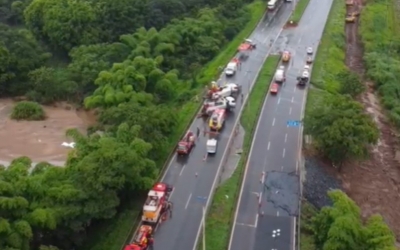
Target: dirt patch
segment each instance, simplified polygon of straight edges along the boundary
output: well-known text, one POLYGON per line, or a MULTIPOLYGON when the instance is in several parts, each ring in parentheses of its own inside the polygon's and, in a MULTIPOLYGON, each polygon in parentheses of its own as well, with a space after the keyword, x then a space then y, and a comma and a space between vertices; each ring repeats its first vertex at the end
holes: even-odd
POLYGON ((66 160, 67 154, 70 148, 60 145, 64 142, 72 142, 65 137, 65 130, 72 128, 76 128, 84 133, 87 127, 95 123, 95 118, 93 114, 83 111, 79 111, 69 105, 61 104, 51 107, 44 107, 46 114, 48 118, 44 121, 15 121, 8 118, 14 103, 11 99, 0 99, 0 163, 5 164, 15 158, 21 156, 26 156, 31 158, 34 162, 47 161, 60 166, 66 160))
MULTIPOLYGON (((342 172, 336 175, 342 180, 344 189, 351 198, 361 207, 363 216, 367 217, 373 214, 381 214, 389 225, 394 231, 399 242, 400 240, 400 173, 399 164, 395 159, 396 149, 399 148, 398 141, 395 131, 391 126, 384 114, 380 106, 379 100, 371 82, 364 81, 368 89, 360 96, 359 101, 364 104, 366 112, 370 114, 378 126, 380 131, 380 137, 376 146, 370 150, 371 157, 368 161, 348 163, 342 168, 342 172)), ((346 63, 350 69, 358 74, 363 78, 365 69, 362 62, 363 52, 363 48, 358 35, 358 20, 354 23, 350 23, 346 25, 346 36, 347 44, 346 63)), ((361 1, 355 1, 353 6, 348 6, 348 14, 355 11, 360 12, 362 8, 361 1)))

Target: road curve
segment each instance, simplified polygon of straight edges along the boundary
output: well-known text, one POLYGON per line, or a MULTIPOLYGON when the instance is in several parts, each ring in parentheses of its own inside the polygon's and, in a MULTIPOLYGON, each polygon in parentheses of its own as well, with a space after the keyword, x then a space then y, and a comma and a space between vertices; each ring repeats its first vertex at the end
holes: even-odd
POLYGON ((295 250, 296 220, 299 211, 300 185, 298 172, 301 149, 301 127, 288 126, 288 121, 298 121, 302 119, 306 98, 306 89, 302 89, 296 86, 297 78, 305 64, 307 47, 311 46, 316 50, 323 32, 333 0, 311 0, 299 24, 296 28, 284 30, 280 37, 288 41, 286 49, 292 53, 291 61, 286 66, 286 81, 281 87, 277 96, 268 95, 260 115, 244 177, 229 246, 229 250, 241 250, 246 249, 261 250, 295 250))
MULTIPOLYGON (((171 161, 165 174, 161 181, 174 185, 174 190, 171 196, 171 200, 174 205, 173 217, 160 225, 155 234, 154 249, 177 250, 188 250, 195 249, 201 226, 202 214, 202 205, 208 206, 217 181, 219 171, 222 165, 223 155, 226 153, 229 139, 233 133, 234 124, 238 121, 242 103, 238 100, 236 110, 229 117, 223 131, 219 136, 218 151, 214 157, 208 157, 204 162, 204 157, 206 154, 206 137, 201 136, 197 142, 196 147, 186 159, 174 157, 171 161)), ((257 49, 251 52, 250 56, 242 65, 241 70, 237 72, 236 76, 228 80, 222 75, 220 81, 223 82, 227 81, 237 83, 242 85, 243 91, 243 95, 247 96, 251 86, 254 82, 261 66, 270 49, 269 45, 272 38, 275 42, 293 7, 289 4, 283 6, 274 16, 266 15, 249 38, 257 43, 257 49)), ((195 119, 190 128, 194 132, 197 127, 202 129, 205 125, 201 119, 195 119)))

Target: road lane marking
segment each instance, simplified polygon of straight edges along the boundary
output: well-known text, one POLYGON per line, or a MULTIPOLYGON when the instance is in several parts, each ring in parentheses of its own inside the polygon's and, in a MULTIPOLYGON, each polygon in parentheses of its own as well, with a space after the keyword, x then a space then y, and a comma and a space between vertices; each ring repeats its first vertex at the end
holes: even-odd
POLYGON ((287 132, 285 135, 285 144, 287 141, 287 132))
POLYGON ((277 211, 277 215, 279 218, 279 211, 277 211))
POLYGON ((292 107, 290 107, 289 114, 290 116, 292 112, 292 107))
POLYGON ((186 165, 183 165, 183 166, 180 172, 179 176, 181 176, 186 165))
POLYGON ((280 96, 277 103, 279 105, 281 100, 280 96))
POLYGON ((245 226, 255 228, 255 226, 253 225, 242 223, 235 223, 236 225, 241 226, 245 226))
POLYGON ((294 97, 292 97, 291 101, 293 104, 294 100, 294 97))
POLYGON ((284 167, 282 166, 281 166, 281 170, 282 172, 284 167))
POLYGON ((268 143, 267 150, 271 149, 270 148, 270 140, 268 143))
POLYGON ((272 126, 276 125, 275 124, 275 118, 273 118, 272 126))
POLYGON ((254 228, 257 228, 258 224, 259 215, 257 214, 256 213, 255 223, 254 224, 254 228))
MULTIPOLYGON (((240 206, 240 202, 242 198, 244 187, 245 182, 246 184, 246 177, 248 172, 249 166, 249 161, 251 157, 253 147, 254 147, 255 140, 252 140, 252 142, 250 148, 250 153, 246 163, 243 177, 243 181, 240 188, 239 196, 237 200, 239 201, 237 205, 236 206, 234 218, 234 222, 238 221, 237 220, 238 215, 240 206)), ((230 239, 229 240, 228 249, 231 249, 234 233, 235 235, 235 228, 234 226, 232 231, 231 229, 230 239)), ((200 234, 201 226, 200 224, 198 231, 198 234, 196 238, 195 245, 194 244, 193 250, 195 250, 197 246, 197 242, 200 234)), ((268 93, 263 103, 263 106, 261 110, 261 114, 262 114, 266 105, 265 105, 267 100, 270 95, 268 93)), ((268 56, 271 51, 271 48, 270 48, 259 69, 258 72, 259 73, 262 66, 265 62, 268 56)), ((257 132, 260 127, 261 119, 259 118, 256 126, 255 133, 256 134, 258 133, 257 132)), ((276 37, 274 41, 274 44, 280 35, 283 30, 283 28, 281 28, 276 37)), ((289 18, 288 16, 287 21, 289 18)), ((215 186, 215 182, 214 185, 212 186, 215 186)))
POLYGON ((192 193, 190 193, 190 194, 187 201, 185 206, 185 210, 186 210, 189 204, 190 200, 192 196, 192 193))
POLYGON ((293 92, 296 92, 297 87, 295 86, 293 90, 293 92))
POLYGON ((285 147, 283 150, 282 157, 285 158, 285 151, 286 153, 285 147))

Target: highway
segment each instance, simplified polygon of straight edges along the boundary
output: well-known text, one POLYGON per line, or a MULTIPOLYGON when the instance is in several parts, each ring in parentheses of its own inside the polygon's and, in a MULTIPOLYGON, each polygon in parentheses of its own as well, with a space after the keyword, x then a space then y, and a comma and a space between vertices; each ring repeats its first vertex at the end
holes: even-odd
MULTIPOLYGON (((195 148, 187 158, 174 157, 171 161, 166 172, 161 181, 174 185, 174 189, 171 198, 173 204, 173 217, 168 220, 159 226, 154 236, 155 240, 154 245, 154 249, 177 250, 188 250, 195 249, 201 230, 201 226, 203 206, 208 207, 211 201, 214 190, 217 184, 218 175, 223 164, 223 160, 224 156, 227 152, 229 141, 233 134, 235 125, 238 123, 240 110, 243 106, 241 101, 237 101, 237 106, 234 112, 230 114, 227 119, 225 127, 219 137, 218 147, 216 156, 205 158, 206 152, 206 137, 201 135, 196 144, 195 148)), ((249 58, 243 62, 241 68, 233 78, 227 80, 223 74, 219 80, 222 83, 227 81, 237 83, 242 85, 242 94, 246 97, 270 49, 271 40, 275 41, 278 37, 282 28, 289 16, 292 8, 292 4, 284 4, 276 13, 272 19, 271 14, 266 15, 249 38, 257 43, 257 48, 251 52, 249 58)), ((197 128, 204 128, 204 121, 196 118, 190 128, 195 133, 197 128)))
POLYGON ((259 119, 245 172, 229 246, 229 250, 241 250, 246 249, 261 250, 294 250, 296 242, 295 238, 296 232, 296 218, 299 214, 300 185, 299 176, 299 162, 301 154, 301 141, 302 128, 297 125, 288 127, 288 121, 300 121, 303 115, 306 98, 306 88, 296 87, 297 79, 304 66, 307 57, 306 48, 310 46, 314 47, 314 54, 318 46, 333 0, 311 0, 303 16, 297 27, 284 30, 281 34, 281 38, 288 41, 286 48, 292 55, 290 62, 286 64, 286 82, 282 84, 277 96, 268 95, 264 103, 259 119))

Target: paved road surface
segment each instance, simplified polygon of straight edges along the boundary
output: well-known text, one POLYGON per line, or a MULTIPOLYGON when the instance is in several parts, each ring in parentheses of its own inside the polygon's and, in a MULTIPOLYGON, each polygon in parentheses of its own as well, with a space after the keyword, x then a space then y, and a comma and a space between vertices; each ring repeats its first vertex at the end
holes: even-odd
POLYGON ((318 45, 332 4, 332 0, 311 0, 298 27, 282 31, 281 38, 288 41, 287 48, 292 54, 292 59, 286 66, 287 80, 282 86, 277 96, 268 96, 264 104, 254 139, 252 150, 249 160, 239 204, 231 239, 229 250, 241 250, 246 249, 261 250, 295 250, 294 238, 296 226, 295 220, 298 215, 300 190, 298 171, 298 161, 300 152, 301 128, 287 126, 288 121, 301 120, 305 99, 306 89, 296 87, 296 79, 305 64, 307 47, 312 45, 316 49, 318 45), (263 178, 262 172, 266 173, 263 178))
MULTIPOLYGON (((176 250, 190 250, 195 248, 195 244, 200 230, 202 215, 202 206, 209 202, 209 197, 213 189, 222 158, 235 123, 239 117, 238 113, 242 105, 240 101, 237 102, 236 113, 231 114, 227 120, 225 128, 220 136, 217 154, 213 157, 209 157, 205 162, 203 159, 206 153, 206 137, 200 137, 195 148, 187 159, 181 159, 173 158, 165 175, 163 181, 167 183, 173 184, 175 188, 170 199, 174 204, 173 218, 167 221, 160 226, 155 234, 155 249, 176 250), (203 200, 199 197, 205 197, 203 200)), ((278 12, 273 19, 268 15, 259 25, 253 33, 250 38, 257 43, 257 49, 251 52, 250 56, 242 65, 241 69, 233 79, 229 81, 238 83, 243 86, 243 94, 246 96, 252 83, 255 79, 258 71, 269 50, 270 39, 275 40, 278 36, 291 11, 291 5, 284 5, 278 12)), ((191 126, 191 131, 196 131, 197 127, 203 128, 203 120, 197 119, 191 126)), ((225 81, 223 76, 220 81, 225 81)))

